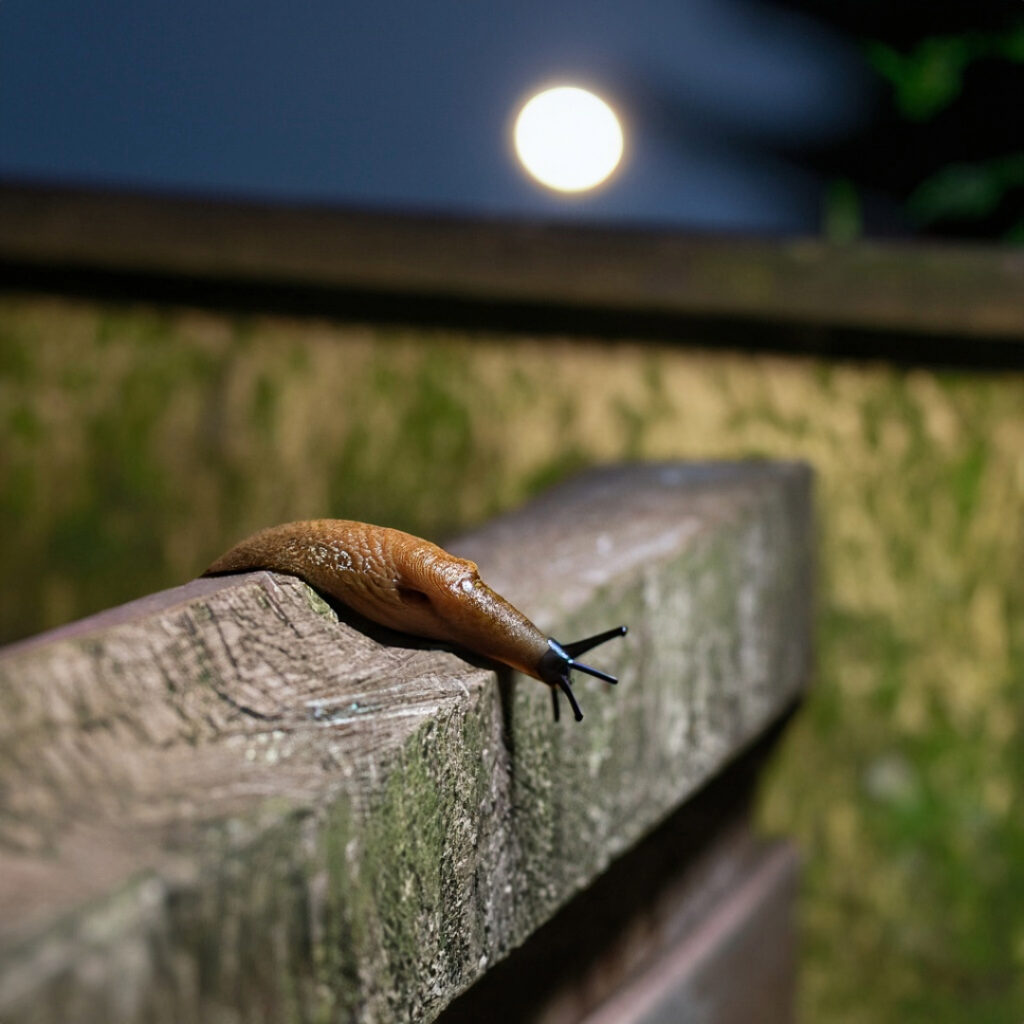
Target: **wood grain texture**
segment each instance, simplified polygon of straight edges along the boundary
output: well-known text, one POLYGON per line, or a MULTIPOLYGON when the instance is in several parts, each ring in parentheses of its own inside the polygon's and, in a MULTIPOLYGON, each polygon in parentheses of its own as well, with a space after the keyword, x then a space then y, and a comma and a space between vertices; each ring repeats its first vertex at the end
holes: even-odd
POLYGON ((1020 301, 1024 254, 1009 248, 874 242, 838 246, 815 240, 757 240, 664 232, 402 215, 8 185, 0 189, 0 261, 18 264, 178 276, 194 281, 230 281, 401 294, 494 304, 513 303, 702 317, 726 316, 771 322, 1002 338, 1019 342, 1024 338, 1024 305, 1020 301))
POLYGON ((544 686, 463 658, 342 622, 308 587, 291 578, 262 573, 196 582, 6 650, 0 660, 0 1020, 148 1021, 427 1020, 694 791, 789 707, 807 680, 810 646, 810 475, 802 466, 785 464, 692 466, 669 463, 593 473, 447 547, 478 562, 494 585, 550 632, 570 636, 626 620, 631 634, 610 657, 622 680, 618 690, 580 680, 585 722, 553 724, 544 686))

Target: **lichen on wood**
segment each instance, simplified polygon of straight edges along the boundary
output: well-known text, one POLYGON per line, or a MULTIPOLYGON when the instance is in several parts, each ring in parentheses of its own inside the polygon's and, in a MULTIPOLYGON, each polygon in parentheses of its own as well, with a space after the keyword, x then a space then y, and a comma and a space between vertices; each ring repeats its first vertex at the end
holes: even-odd
POLYGON ((542 684, 429 645, 360 628, 325 605, 299 580, 264 573, 197 581, 9 649, 0 660, 0 1017, 8 1024, 24 1021, 428 1020, 791 707, 806 680, 809 648, 809 472, 795 464, 649 465, 593 473, 448 546, 480 563, 484 576, 550 631, 570 635, 627 620, 633 629, 613 658, 621 686, 579 681, 585 721, 554 724, 542 684))

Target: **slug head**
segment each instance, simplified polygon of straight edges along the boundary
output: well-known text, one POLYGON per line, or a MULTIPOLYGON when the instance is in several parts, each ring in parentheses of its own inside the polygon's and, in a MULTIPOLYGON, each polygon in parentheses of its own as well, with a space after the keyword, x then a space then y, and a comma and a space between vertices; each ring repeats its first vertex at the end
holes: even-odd
POLYGON ((555 722, 560 719, 559 690, 567 697, 577 722, 582 720, 583 716, 572 690, 570 675, 573 668, 612 684, 617 684, 617 678, 574 659, 580 655, 612 639, 627 634, 627 627, 623 625, 580 641, 562 645, 552 638, 548 638, 549 649, 541 658, 538 668, 538 676, 551 687, 553 711, 555 722))

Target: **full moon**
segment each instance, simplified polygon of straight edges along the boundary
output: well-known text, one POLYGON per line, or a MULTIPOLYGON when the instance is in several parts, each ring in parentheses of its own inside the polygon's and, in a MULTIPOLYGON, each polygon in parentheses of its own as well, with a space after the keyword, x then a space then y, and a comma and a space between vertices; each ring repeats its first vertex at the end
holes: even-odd
POLYGON ((623 151, 623 131, 618 118, 610 106, 595 94, 579 87, 561 86, 540 92, 527 101, 518 114, 514 129, 514 141, 517 154, 524 167, 537 181, 554 190, 564 192, 581 192, 595 187, 607 179, 619 164, 623 151))

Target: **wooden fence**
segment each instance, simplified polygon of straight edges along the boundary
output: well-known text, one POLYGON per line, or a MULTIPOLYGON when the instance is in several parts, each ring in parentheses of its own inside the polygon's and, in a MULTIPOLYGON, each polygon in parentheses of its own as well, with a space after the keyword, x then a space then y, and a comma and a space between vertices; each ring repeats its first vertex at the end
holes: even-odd
POLYGON ((629 1022, 665 1020, 784 1021, 791 1013, 795 945, 791 917, 797 867, 791 847, 754 838, 748 824, 749 800, 762 758, 807 685, 811 646, 811 479, 799 463, 645 464, 593 472, 447 546, 479 563, 484 578, 556 636, 571 638, 627 621, 630 635, 593 659, 621 676, 617 689, 591 679, 577 685, 585 719, 554 724, 543 686, 485 663, 357 624, 294 578, 264 573, 195 581, 14 645, 0 655, 0 1021, 21 1022, 515 1020, 629 1022))

